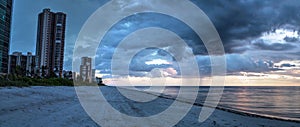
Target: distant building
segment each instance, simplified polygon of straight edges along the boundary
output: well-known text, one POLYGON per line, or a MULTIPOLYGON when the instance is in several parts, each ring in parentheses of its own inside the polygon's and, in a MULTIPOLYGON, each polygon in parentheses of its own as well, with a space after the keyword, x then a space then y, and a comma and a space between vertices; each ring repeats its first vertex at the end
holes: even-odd
POLYGON ((76 72, 72 72, 72 79, 77 80, 78 76, 78 73, 76 72))
POLYGON ((80 71, 80 75, 83 81, 93 82, 92 81, 92 74, 93 76, 92 71, 92 58, 86 57, 82 57, 81 60, 80 71))
POLYGON ((35 63, 36 57, 34 55, 33 56, 31 52, 27 52, 26 61, 27 59, 26 66, 26 76, 32 76, 36 73, 34 71, 35 69, 35 63))
MULTIPOLYGON (((36 46, 36 66, 37 70, 45 69, 46 75, 48 75, 53 72, 54 73, 61 77, 62 76, 63 68, 64 50, 65 38, 66 18, 66 14, 59 12, 55 13, 50 11, 50 9, 44 9, 42 13, 39 14, 38 19, 37 41, 36 46)), ((41 71, 38 72, 41 74, 41 71)))
POLYGON ((92 82, 96 82, 96 69, 92 69, 92 79, 91 77, 92 82))
POLYGON ((20 52, 14 52, 13 54, 9 55, 8 68, 8 73, 11 74, 17 74, 27 76, 33 76, 34 74, 35 60, 35 56, 33 56, 31 52, 28 52, 27 55, 24 55, 20 52))
POLYGON ((8 73, 8 61, 10 41, 10 40, 11 22, 12 18, 13 0, 0 0, 0 74, 4 74, 8 73))

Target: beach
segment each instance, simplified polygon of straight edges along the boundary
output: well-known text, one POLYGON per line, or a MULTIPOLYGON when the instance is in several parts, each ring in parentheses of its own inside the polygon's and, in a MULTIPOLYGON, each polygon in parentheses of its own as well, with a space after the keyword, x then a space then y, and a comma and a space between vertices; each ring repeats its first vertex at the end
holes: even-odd
MULTIPOLYGON (((10 87, 4 87, 0 88, 0 127, 54 127, 68 126, 77 127, 95 127, 100 126, 95 123, 84 110, 81 105, 76 94, 74 87, 63 87, 65 86, 49 87, 36 86, 34 87, 26 87, 22 88, 10 87)), ((261 117, 253 115, 222 110, 223 109, 216 109, 208 119, 201 123, 197 121, 202 107, 198 105, 194 105, 185 117, 174 126, 185 126, 189 127, 196 126, 201 126, 205 127, 209 126, 216 127, 286 127, 296 127, 300 126, 300 122, 287 121, 261 117)), ((133 115, 146 114, 150 111, 155 112, 157 107, 153 106, 138 107, 131 101, 121 100, 120 98, 116 97, 111 87, 101 87, 100 89, 106 93, 106 96, 112 96, 106 99, 110 102, 125 113, 130 113, 133 115)), ((159 107, 167 108, 169 103, 175 100, 160 97, 156 104, 159 107)), ((164 122, 169 120, 165 120, 157 121, 157 123, 145 123, 145 126, 153 126, 164 125, 164 122)), ((130 123, 122 122, 130 126, 130 123)), ((135 91, 130 90, 133 94, 135 91)), ((168 118, 172 120, 172 117, 168 118)))

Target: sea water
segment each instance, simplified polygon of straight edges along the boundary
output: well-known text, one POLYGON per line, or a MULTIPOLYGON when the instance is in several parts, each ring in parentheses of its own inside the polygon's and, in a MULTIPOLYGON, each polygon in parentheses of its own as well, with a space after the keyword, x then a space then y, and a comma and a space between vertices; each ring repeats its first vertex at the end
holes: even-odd
MULTIPOLYGON (((300 121, 300 86, 267 86, 269 87, 261 86, 238 86, 234 87, 224 87, 221 98, 217 106, 220 107, 248 113, 251 113, 259 115, 285 119, 294 120, 300 121)), ((205 100, 210 87, 199 87, 198 96, 195 103, 204 104, 205 100)), ((175 98, 177 94, 180 87, 167 87, 164 94, 171 96, 175 98)))

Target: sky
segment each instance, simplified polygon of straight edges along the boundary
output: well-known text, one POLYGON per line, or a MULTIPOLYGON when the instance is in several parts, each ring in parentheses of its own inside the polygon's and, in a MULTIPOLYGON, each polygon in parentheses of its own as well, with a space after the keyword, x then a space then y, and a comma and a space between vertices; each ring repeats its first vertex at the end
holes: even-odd
MULTIPOLYGON (((238 0, 231 1, 215 0, 211 1, 203 0, 190 0, 196 5, 208 16, 216 28, 220 36, 224 46, 227 68, 226 85, 300 85, 300 14, 300 2, 296 0, 266 0, 262 1, 258 0, 238 0)), ((169 52, 173 50, 192 53, 195 57, 203 83, 208 85, 211 78, 211 66, 210 57, 202 41, 192 29, 184 23, 177 19, 172 17, 155 13, 143 13, 126 17, 116 24, 108 31, 98 47, 94 65, 97 70, 97 74, 109 80, 107 82, 118 80, 128 76, 133 80, 140 83, 146 80, 150 77, 155 78, 167 78, 172 79, 170 84, 175 84, 179 82, 181 74, 181 69, 190 69, 190 71, 196 71, 192 68, 179 68, 178 61, 188 60, 187 56, 180 54, 175 55, 182 55, 180 59, 175 59, 169 52), (162 42, 162 49, 153 48, 149 48, 139 51, 130 61, 129 70, 129 74, 114 76, 111 70, 111 61, 116 48, 122 39, 139 29, 149 27, 158 27, 174 31, 179 36, 191 47, 178 48, 171 43, 162 42)), ((107 3, 108 0, 15 0, 14 4, 11 42, 10 53, 17 51, 35 53, 36 36, 37 28, 37 15, 45 8, 49 8, 55 12, 60 11, 67 14, 67 24, 64 70, 72 70, 72 65, 74 45, 81 29, 87 19, 100 7, 107 3)), ((140 43, 129 43, 124 51, 124 56, 139 45, 148 45, 142 42, 140 43)), ((118 56, 118 61, 120 65, 125 64, 128 60, 118 56)), ((84 51, 88 51, 88 46, 81 46, 79 50, 84 51)), ((138 6, 140 1, 135 1, 138 6)), ((100 24, 103 19, 99 19, 100 24)))

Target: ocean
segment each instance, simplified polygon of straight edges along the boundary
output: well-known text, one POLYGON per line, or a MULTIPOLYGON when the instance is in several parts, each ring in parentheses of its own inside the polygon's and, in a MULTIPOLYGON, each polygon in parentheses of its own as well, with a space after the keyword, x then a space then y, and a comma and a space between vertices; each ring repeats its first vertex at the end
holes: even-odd
MULTIPOLYGON (((219 107, 236 111, 254 114, 263 116, 276 118, 283 119, 300 121, 300 86, 242 86, 238 86, 234 87, 224 87, 223 93, 220 101, 217 107, 219 107)), ((207 94, 210 87, 199 87, 198 96, 195 103, 203 104, 207 94)), ((164 94, 173 96, 175 99, 177 92, 178 94, 179 87, 167 87, 164 94)))

